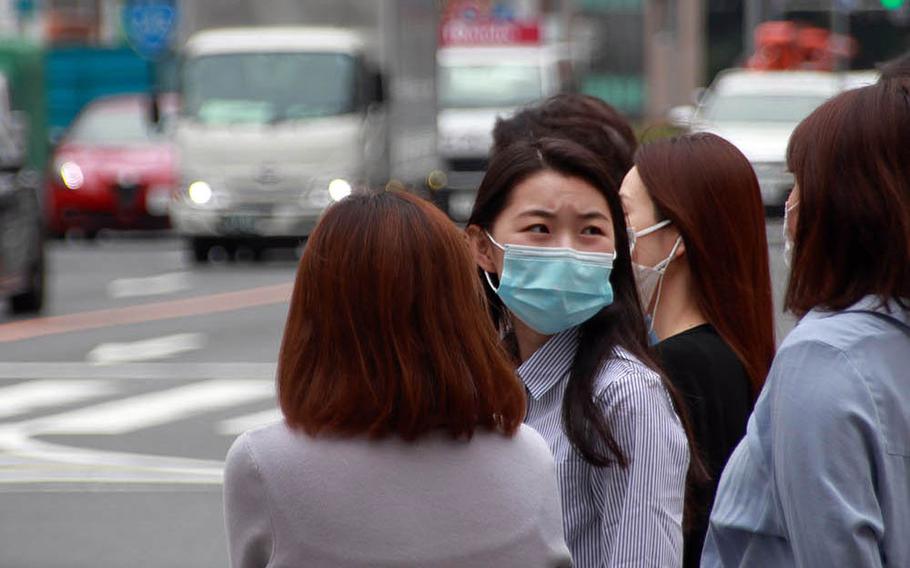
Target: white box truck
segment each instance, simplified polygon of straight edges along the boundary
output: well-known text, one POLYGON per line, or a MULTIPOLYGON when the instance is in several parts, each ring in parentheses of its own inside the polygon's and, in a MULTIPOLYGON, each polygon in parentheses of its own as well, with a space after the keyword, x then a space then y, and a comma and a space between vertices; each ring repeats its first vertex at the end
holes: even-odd
POLYGON ((318 3, 319 13, 332 15, 328 26, 305 16, 292 27, 249 25, 200 30, 189 36, 182 51, 180 79, 181 111, 174 131, 180 163, 181 187, 171 204, 171 218, 176 231, 188 241, 195 261, 206 262, 215 246, 229 251, 246 242, 254 246, 298 243, 310 233, 327 206, 354 191, 378 190, 393 184, 423 191, 429 176, 437 169, 435 67, 437 8, 432 0, 376 0, 371 21, 345 23, 344 2, 318 3))

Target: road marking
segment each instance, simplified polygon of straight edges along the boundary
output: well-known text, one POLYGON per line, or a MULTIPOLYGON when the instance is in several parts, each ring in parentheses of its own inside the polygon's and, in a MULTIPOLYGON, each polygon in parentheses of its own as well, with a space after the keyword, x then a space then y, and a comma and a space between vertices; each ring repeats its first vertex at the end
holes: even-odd
POLYGON ((103 365, 168 358, 181 353, 189 352, 201 349, 205 346, 206 338, 203 334, 195 333, 173 335, 133 342, 100 344, 89 352, 87 356, 87 361, 99 365, 103 365))
POLYGON ((165 380, 222 379, 226 380, 247 379, 273 380, 275 376, 277 367, 275 363, 247 363, 243 362, 229 363, 189 362, 181 363, 165 362, 129 363, 100 366, 82 361, 75 362, 22 362, 0 363, 0 380, 15 380, 44 379, 51 377, 62 380, 93 379, 126 380, 165 380))
POLYGON ((290 282, 283 284, 164 302, 159 302, 113 309, 107 309, 60 316, 45 317, 4 324, 0 324, 0 343, 19 341, 45 336, 117 326, 212 314, 268 305, 288 303, 294 284, 290 282))
MULTIPOLYGON (((276 365, 271 363, 131 363, 100 366, 84 362, 38 363, 22 362, 18 363, 0 363, 0 380, 43 382, 54 376, 55 381, 67 383, 102 381, 117 387, 121 381, 150 380, 181 381, 181 387, 126 398, 71 410, 60 410, 54 415, 0 423, 0 493, 8 492, 45 490, 58 491, 79 490, 127 490, 150 485, 166 487, 185 485, 217 487, 222 483, 223 461, 216 460, 111 451, 72 446, 39 438, 45 434, 76 434, 80 431, 103 430, 112 433, 131 431, 255 401, 262 403, 274 396, 274 380, 276 365), (50 432, 71 427, 75 428, 65 432, 50 432)), ((252 420, 252 415, 238 417, 252 420)), ((0 396, 7 391, 0 387, 0 396)))
POLYGON ((33 439, 23 429, 0 427, 0 449, 7 450, 6 458, 0 470, 0 484, 19 483, 140 483, 217 484, 222 483, 223 463, 218 461, 136 454, 125 452, 111 452, 64 446, 33 439), (22 470, 30 472, 23 476, 22 470))
POLYGON ((85 401, 91 399, 115 394, 117 390, 111 382, 98 380, 75 381, 69 380, 42 380, 26 382, 0 388, 0 418, 6 418, 31 412, 44 408, 85 401))
POLYGON ((177 272, 148 277, 114 280, 108 284, 108 293, 112 298, 119 299, 172 294, 190 288, 190 274, 185 272, 177 272))
POLYGON ((278 407, 222 421, 216 425, 216 430, 219 434, 227 436, 235 436, 252 429, 278 422, 283 420, 283 415, 278 407))
POLYGON ((259 380, 212 380, 118 400, 34 420, 22 425, 30 435, 56 434, 65 435, 120 435, 184 419, 197 414, 273 397, 275 388, 271 382, 259 380))

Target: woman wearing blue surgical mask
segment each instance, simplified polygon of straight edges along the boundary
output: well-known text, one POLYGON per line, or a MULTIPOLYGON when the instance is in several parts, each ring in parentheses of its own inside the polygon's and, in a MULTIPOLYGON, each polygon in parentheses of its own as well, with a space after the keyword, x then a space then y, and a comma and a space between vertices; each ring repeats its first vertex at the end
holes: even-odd
POLYGON ((774 352, 773 318, 764 211, 756 177, 747 159, 732 144, 713 134, 698 134, 660 141, 641 147, 620 191, 634 237, 633 262, 643 306, 651 316, 653 329, 658 338, 657 351, 664 369, 686 402, 698 451, 705 461, 711 481, 690 483, 692 516, 686 533, 684 566, 697 568, 721 471, 746 430, 746 424, 755 399, 768 372, 774 352))
POLYGON ((485 285, 492 316, 514 358, 529 395, 526 422, 544 435, 556 459, 566 538, 576 566, 679 566, 682 559, 682 524, 686 473, 690 462, 686 432, 677 414, 674 395, 651 359, 629 254, 629 242, 620 198, 593 154, 569 140, 543 139, 535 142, 517 141, 494 153, 466 229, 485 285))

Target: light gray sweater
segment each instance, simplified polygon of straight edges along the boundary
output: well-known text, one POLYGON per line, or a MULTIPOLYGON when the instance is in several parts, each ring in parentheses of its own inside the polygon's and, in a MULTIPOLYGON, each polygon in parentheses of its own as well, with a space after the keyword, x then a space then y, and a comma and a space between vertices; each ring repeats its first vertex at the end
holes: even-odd
POLYGON ((523 425, 514 438, 478 431, 470 442, 456 441, 434 434, 411 444, 398 439, 383 440, 314 438, 277 424, 245 433, 236 440, 228 453, 225 474, 224 499, 231 563, 234 568, 407 566, 434 567, 560 567, 572 565, 564 539, 554 462, 546 443, 533 429, 523 425))

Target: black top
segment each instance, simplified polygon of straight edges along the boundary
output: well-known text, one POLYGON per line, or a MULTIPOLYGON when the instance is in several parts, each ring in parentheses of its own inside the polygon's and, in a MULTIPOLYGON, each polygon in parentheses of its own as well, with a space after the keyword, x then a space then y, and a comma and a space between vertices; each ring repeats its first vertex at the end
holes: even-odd
POLYGON ((709 514, 714 501, 720 475, 730 455, 744 435, 753 404, 749 379, 744 367, 733 351, 710 324, 704 324, 668 338, 656 346, 659 357, 668 377, 687 405, 694 438, 711 478, 707 483, 692 487, 689 504, 693 509, 692 522, 685 535, 684 567, 698 567, 708 524, 709 514))

